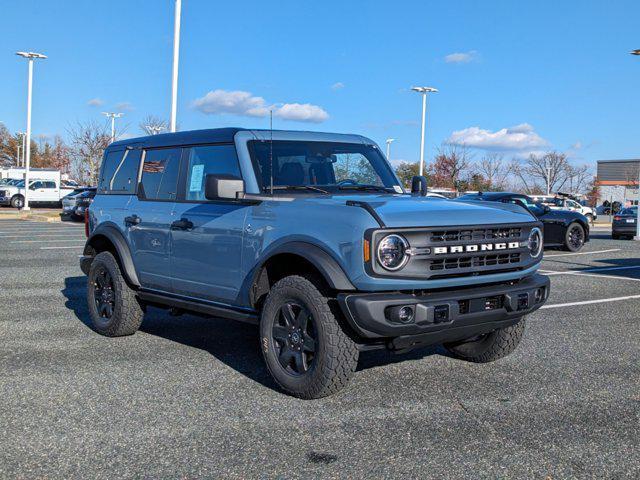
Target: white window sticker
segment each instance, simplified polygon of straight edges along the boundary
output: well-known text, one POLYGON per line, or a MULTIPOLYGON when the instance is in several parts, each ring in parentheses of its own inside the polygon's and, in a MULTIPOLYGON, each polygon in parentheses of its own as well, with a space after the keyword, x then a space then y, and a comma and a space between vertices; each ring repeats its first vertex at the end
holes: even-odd
POLYGON ((401 187, 398 185, 394 185, 393 187, 395 191, 395 192, 400 194, 404 193, 402 187, 401 187))
POLYGON ((192 167, 191 178, 189 190, 191 192, 197 192, 202 189, 202 185, 204 169, 204 164, 197 164, 192 167))

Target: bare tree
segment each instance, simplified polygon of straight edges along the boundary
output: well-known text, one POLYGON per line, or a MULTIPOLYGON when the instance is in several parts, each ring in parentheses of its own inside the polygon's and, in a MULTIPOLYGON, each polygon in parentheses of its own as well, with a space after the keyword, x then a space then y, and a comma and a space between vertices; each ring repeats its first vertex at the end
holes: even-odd
POLYGON ((574 193, 581 193, 592 189, 593 177, 594 179, 593 173, 588 165, 576 166, 575 167, 568 164, 567 169, 568 182, 567 183, 569 192, 574 193))
POLYGON ((482 158, 475 166, 477 172, 484 177, 492 189, 499 190, 503 190, 507 188, 509 176, 512 172, 512 163, 507 163, 502 155, 497 153, 489 153, 482 158))
POLYGON ((566 154, 552 151, 541 155, 531 154, 525 161, 522 167, 521 177, 527 176, 529 179, 530 188, 535 187, 540 190, 552 192, 562 189, 566 183, 569 177, 570 166, 568 162, 566 154))
POLYGON ((165 120, 158 117, 152 115, 148 115, 140 122, 139 127, 141 131, 148 135, 154 135, 168 130, 168 122, 165 120))
POLYGON ((471 155, 468 149, 464 146, 450 145, 444 145, 439 150, 432 164, 427 168, 431 184, 436 187, 449 188, 458 188, 460 182, 465 174, 467 174, 471 163, 471 155))
POLYGON ((105 124, 101 124, 94 121, 90 121, 85 123, 80 122, 68 128, 68 136, 71 144, 70 151, 72 160, 71 165, 71 170, 74 177, 81 183, 88 183, 94 185, 97 183, 97 177, 100 164, 104 151, 110 142, 110 133, 105 124))

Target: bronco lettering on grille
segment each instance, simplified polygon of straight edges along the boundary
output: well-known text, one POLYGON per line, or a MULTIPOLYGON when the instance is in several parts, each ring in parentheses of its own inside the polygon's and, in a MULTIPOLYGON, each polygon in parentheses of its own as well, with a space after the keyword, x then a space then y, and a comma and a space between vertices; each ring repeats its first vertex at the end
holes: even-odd
POLYGON ((465 245, 441 246, 432 248, 435 255, 461 253, 471 252, 501 250, 508 250, 521 248, 522 244, 519 242, 510 242, 506 243, 488 243, 465 245))

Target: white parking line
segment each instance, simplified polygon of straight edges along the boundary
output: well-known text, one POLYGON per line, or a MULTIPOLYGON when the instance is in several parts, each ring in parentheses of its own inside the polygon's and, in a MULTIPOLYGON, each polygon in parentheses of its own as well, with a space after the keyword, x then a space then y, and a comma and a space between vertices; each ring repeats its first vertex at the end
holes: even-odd
POLYGON ((547 270, 539 270, 549 276, 558 275, 574 275, 583 273, 605 271, 625 270, 632 269, 639 269, 640 265, 633 265, 631 266, 605 267, 599 267, 589 268, 582 270, 553 271, 547 270))
POLYGON ((55 240, 51 239, 45 240, 31 240, 15 241, 10 242, 16 244, 25 243, 38 243, 59 242, 78 242, 78 238, 74 238, 72 239, 63 239, 55 240))
POLYGON ((606 253, 619 251, 622 249, 608 249, 606 250, 592 251, 586 252, 582 252, 570 253, 560 254, 544 255, 543 259, 546 258, 564 256, 585 255, 593 254, 606 253))
MULTIPOLYGON (((36 234, 27 234, 31 238, 36 238, 45 237, 49 238, 54 237, 81 237, 81 235, 74 233, 49 233, 44 235, 36 234)), ((0 235, 0 238, 22 238, 26 235, 5 235, 7 236, 0 235)))
POLYGON ((550 304, 544 305, 539 309, 546 309, 568 307, 572 307, 577 306, 594 304, 605 303, 628 300, 633 299, 640 299, 640 295, 633 295, 629 296, 617 297, 594 300, 590 300, 578 302, 574 302, 559 304, 550 304))
POLYGON ((42 250, 48 250, 67 249, 77 249, 84 248, 85 245, 77 245, 73 246, 64 246, 44 247, 38 247, 42 250))

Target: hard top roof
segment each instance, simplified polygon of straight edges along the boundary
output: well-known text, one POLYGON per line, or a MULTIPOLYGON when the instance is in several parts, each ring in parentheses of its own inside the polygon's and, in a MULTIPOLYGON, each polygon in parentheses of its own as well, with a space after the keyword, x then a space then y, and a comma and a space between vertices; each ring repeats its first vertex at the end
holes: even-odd
MULTIPOLYGON (((107 149, 111 150, 119 148, 134 147, 143 148, 164 147, 180 145, 190 145, 212 143, 232 143, 237 132, 245 131, 253 133, 257 139, 263 139, 267 138, 271 131, 267 129, 254 129, 231 127, 233 128, 225 128, 194 130, 171 133, 166 133, 123 140, 112 143, 107 149)), ((358 135, 332 134, 317 132, 311 132, 287 130, 273 130, 274 137, 280 134, 296 134, 302 136, 317 136, 325 139, 329 136, 352 142, 357 140, 362 142, 369 139, 358 135)))

